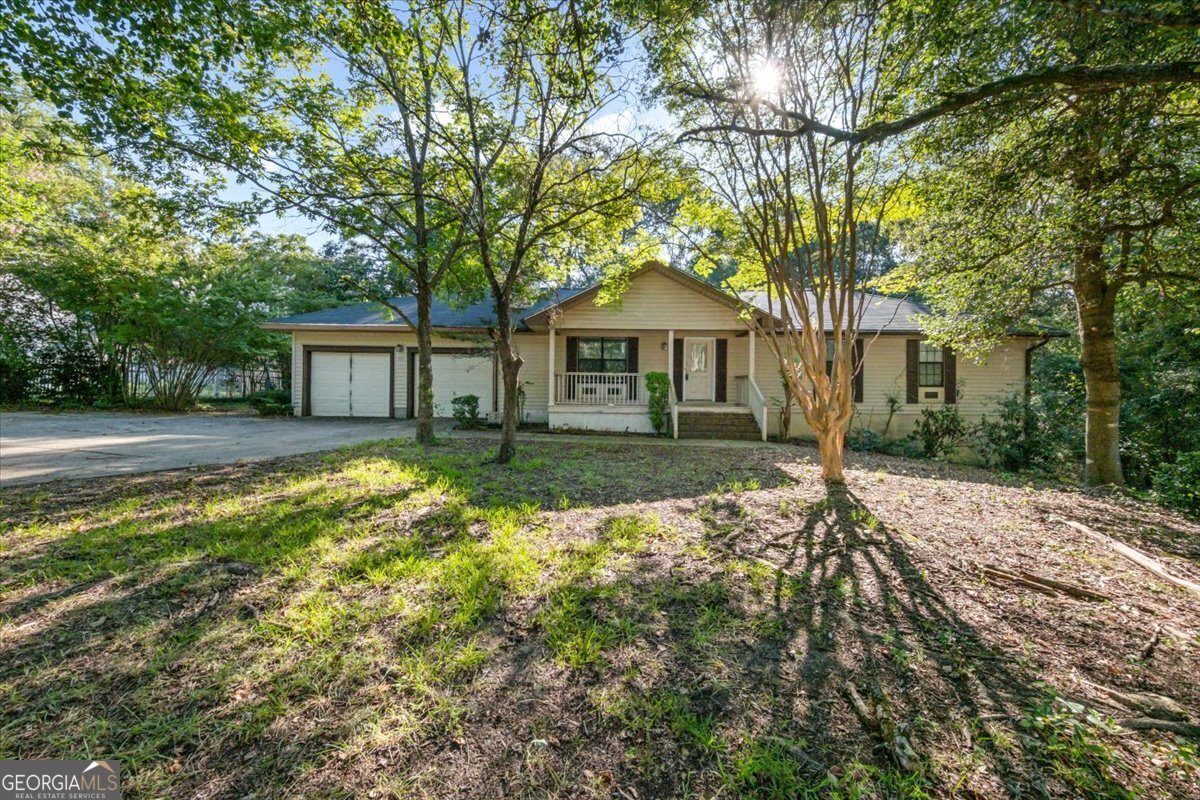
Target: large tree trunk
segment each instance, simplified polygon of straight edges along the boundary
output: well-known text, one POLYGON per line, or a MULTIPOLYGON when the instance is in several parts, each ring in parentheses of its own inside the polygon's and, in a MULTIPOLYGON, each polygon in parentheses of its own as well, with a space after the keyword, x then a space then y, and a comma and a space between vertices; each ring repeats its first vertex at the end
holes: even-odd
POLYGON ((1105 275, 1101 245, 1095 244, 1083 248, 1075 266, 1075 294, 1077 306, 1081 347, 1080 362, 1084 375, 1087 403, 1085 426, 1085 481, 1091 485, 1124 485, 1120 455, 1119 420, 1121 392, 1119 368, 1116 351, 1115 302, 1119 287, 1112 285, 1105 275))
POLYGON ((519 419, 519 374, 523 361, 513 348, 510 328, 505 324, 498 332, 497 345, 497 354, 502 372, 503 392, 502 438, 496 460, 501 464, 508 464, 516 453, 516 436, 519 419))
POLYGON ((844 468, 844 449, 845 435, 844 426, 838 425, 833 425, 816 432, 822 478, 827 485, 845 483, 844 468))
POLYGON ((508 464, 516 453, 516 436, 519 419, 519 374, 523 361, 513 346, 510 319, 509 299, 506 292, 504 296, 496 299, 497 327, 494 336, 497 355, 501 369, 503 388, 503 408, 501 434, 501 442, 496 460, 500 464, 508 464))
POLYGON ((435 442, 433 422, 432 324, 430 319, 432 300, 432 289, 426 286, 420 286, 417 293, 417 334, 418 356, 417 408, 416 441, 421 444, 427 446, 435 442))

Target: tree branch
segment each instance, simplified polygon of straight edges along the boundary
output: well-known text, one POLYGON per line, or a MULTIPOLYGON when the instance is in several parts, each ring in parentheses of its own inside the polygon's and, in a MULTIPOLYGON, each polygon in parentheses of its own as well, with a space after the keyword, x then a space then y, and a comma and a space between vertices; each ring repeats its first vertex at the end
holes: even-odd
POLYGON ((902 118, 871 124, 856 130, 848 130, 823 123, 803 113, 778 106, 763 100, 743 98, 695 87, 677 87, 677 91, 691 98, 726 104, 737 108, 757 105, 794 124, 795 128, 757 127, 734 123, 685 131, 680 139, 702 133, 736 132, 759 136, 793 138, 815 133, 837 141, 856 143, 880 142, 921 126, 937 118, 949 115, 986 101, 1004 98, 1026 91, 1068 88, 1084 91, 1096 91, 1148 85, 1200 83, 1200 61, 1175 61, 1153 64, 1120 64, 1097 67, 1085 66, 1057 66, 1023 73, 988 82, 968 90, 947 94, 943 100, 902 118))

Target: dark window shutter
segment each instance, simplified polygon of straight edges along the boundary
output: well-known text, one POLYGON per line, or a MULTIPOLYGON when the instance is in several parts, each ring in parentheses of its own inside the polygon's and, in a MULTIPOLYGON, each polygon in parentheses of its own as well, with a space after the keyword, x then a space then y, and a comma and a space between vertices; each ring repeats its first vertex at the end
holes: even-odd
POLYGON ((683 340, 679 338, 674 339, 673 354, 673 379, 677 402, 682 401, 683 379, 683 340))
POLYGON ((943 348, 944 395, 944 402, 948 404, 956 404, 956 356, 950 348, 943 348))
POLYGON ((919 349, 919 340, 911 339, 906 341, 906 403, 914 404, 919 402, 918 371, 919 349))
POLYGON ((567 336, 566 339, 566 372, 578 372, 578 337, 567 336))
MULTIPOLYGON (((566 373, 578 372, 578 337, 567 336, 566 339, 566 373)), ((576 383, 572 380, 564 378, 565 383, 566 399, 574 399, 576 383)))
POLYGON ((714 398, 715 402, 727 402, 727 372, 728 340, 719 337, 716 341, 715 358, 715 389, 714 398))
POLYGON ((853 396, 854 402, 859 403, 863 402, 864 396, 864 374, 865 370, 864 359, 864 340, 860 338, 855 340, 854 357, 854 366, 855 368, 853 388, 853 396))

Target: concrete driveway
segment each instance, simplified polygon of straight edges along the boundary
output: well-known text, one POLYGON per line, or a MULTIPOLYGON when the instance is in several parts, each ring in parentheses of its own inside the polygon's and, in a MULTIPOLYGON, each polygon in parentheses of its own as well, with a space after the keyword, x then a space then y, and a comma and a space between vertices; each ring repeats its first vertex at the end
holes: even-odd
POLYGON ((413 435, 413 422, 405 420, 369 419, 260 418, 253 416, 195 415, 172 416, 113 413, 0 413, 0 486, 145 472, 193 466, 230 463, 245 459, 259 459, 332 449, 356 442, 413 435))

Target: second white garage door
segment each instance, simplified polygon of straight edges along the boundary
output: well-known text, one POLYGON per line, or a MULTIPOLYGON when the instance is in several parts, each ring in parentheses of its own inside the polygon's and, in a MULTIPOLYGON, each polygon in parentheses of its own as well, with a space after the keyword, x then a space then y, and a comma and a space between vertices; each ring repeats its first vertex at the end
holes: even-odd
POLYGON ((447 417, 452 415, 452 401, 456 396, 474 395, 478 397, 480 414, 486 416, 493 409, 493 360, 491 355, 449 353, 435 353, 432 357, 434 416, 447 417))
POLYGON ((391 391, 391 355, 387 353, 357 352, 318 352, 310 353, 310 413, 315 416, 368 417, 388 417, 391 391))

